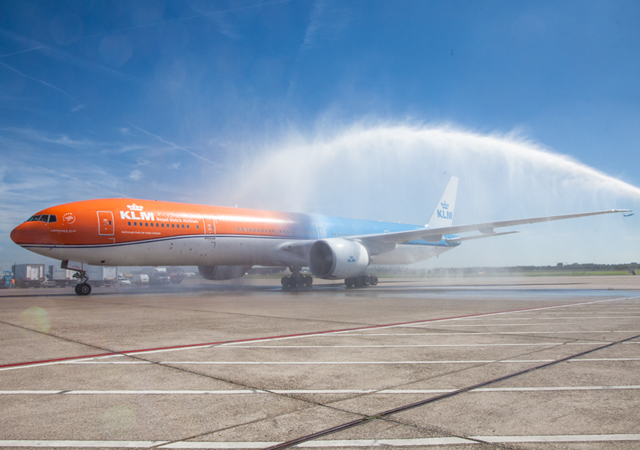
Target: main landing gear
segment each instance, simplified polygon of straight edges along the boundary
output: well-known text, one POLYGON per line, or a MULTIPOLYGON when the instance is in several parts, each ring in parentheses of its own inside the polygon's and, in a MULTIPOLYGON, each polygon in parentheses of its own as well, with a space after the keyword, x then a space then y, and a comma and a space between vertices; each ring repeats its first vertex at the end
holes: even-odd
POLYGON ((89 295, 91 292, 92 288, 87 282, 89 279, 86 273, 86 271, 82 270, 77 270, 74 277, 79 279, 81 282, 75 286, 75 293, 82 296, 89 295))
POLYGON ((288 277, 286 276, 281 278, 281 283, 284 290, 290 289, 305 288, 311 288, 313 282, 313 278, 308 275, 304 275, 300 274, 300 268, 291 267, 290 269, 292 273, 292 275, 288 277))
POLYGON ((345 279, 345 284, 348 289, 354 288, 358 288, 370 286, 374 286, 378 284, 378 277, 374 275, 363 275, 359 276, 345 279))

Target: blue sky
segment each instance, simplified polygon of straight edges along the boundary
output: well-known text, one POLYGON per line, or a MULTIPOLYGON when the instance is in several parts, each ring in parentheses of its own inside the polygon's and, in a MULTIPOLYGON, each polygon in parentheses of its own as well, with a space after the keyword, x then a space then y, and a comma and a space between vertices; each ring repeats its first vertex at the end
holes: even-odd
MULTIPOLYGON (((91 198, 130 197, 311 212, 424 223, 450 175, 461 175, 459 220, 465 222, 638 206, 640 179, 637 154, 640 135, 640 3, 632 1, 256 1, 2 1, 0 9, 0 266, 40 260, 10 242, 9 230, 36 211, 50 205, 91 198), (470 133, 480 141, 491 136, 508 146, 500 153, 487 147, 479 157, 474 142, 460 138, 470 133), (446 144, 439 145, 429 133, 404 133, 406 127, 420 131, 447 130, 446 144), (581 165, 560 170, 557 161, 545 154, 563 155, 581 165), (322 148, 342 149, 322 160, 331 164, 309 164, 309 155, 322 158, 322 148), (589 181, 589 167, 620 181, 589 181), (372 142, 366 135, 383 129, 384 139, 372 142), (530 147, 537 156, 526 160, 530 147)), ((640 239, 635 221, 606 217, 610 220, 532 229, 518 235, 466 245, 455 257, 443 256, 433 264, 450 265, 637 261, 640 239), (621 237, 612 244, 611 232, 621 237)))

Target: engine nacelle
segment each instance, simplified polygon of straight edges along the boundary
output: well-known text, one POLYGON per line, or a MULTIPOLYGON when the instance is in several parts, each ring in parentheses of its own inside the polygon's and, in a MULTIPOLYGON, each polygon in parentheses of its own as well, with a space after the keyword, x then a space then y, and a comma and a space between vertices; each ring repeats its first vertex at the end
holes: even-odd
POLYGON ((208 280, 227 280, 236 279, 242 277, 253 266, 237 265, 222 265, 218 266, 198 266, 199 273, 204 278, 208 280))
POLYGON ((317 278, 349 278, 362 275, 370 263, 370 259, 366 248, 357 242, 340 238, 335 238, 316 241, 310 248, 308 265, 311 271, 317 278))

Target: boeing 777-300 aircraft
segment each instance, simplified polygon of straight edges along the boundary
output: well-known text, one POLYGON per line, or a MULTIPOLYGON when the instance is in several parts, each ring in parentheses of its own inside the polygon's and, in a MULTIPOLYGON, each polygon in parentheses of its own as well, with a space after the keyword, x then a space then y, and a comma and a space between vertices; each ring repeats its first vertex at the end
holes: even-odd
POLYGON ((310 214, 300 214, 131 199, 108 199, 81 201, 47 208, 37 213, 12 231, 11 238, 15 243, 35 253, 63 261, 60 267, 78 271, 81 281, 76 287, 76 294, 87 295, 91 292, 84 264, 110 266, 198 265, 201 276, 210 280, 226 280, 242 277, 253 265, 289 267, 293 275, 282 278, 282 288, 311 287, 312 277, 299 274, 302 267, 308 267, 314 276, 325 279, 344 279, 347 287, 358 287, 377 284, 377 276, 365 274, 370 264, 410 264, 433 257, 458 246, 466 240, 510 234, 517 231, 495 233, 497 228, 628 211, 612 210, 454 226, 453 221, 458 179, 453 176, 426 226, 340 218, 310 214), (469 232, 480 232, 470 236, 457 236, 469 232))

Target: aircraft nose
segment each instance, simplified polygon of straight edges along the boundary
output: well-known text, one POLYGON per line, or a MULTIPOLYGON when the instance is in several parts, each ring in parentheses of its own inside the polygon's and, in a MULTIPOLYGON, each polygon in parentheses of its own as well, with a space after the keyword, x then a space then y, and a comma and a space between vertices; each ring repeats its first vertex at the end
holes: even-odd
POLYGON ((11 240, 18 245, 28 243, 30 233, 28 232, 26 224, 22 223, 24 224, 19 225, 11 231, 10 236, 11 240))

